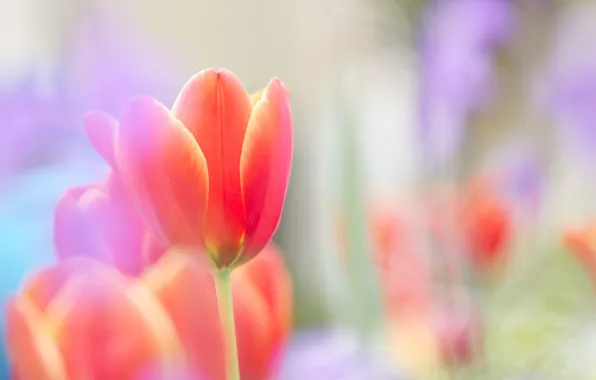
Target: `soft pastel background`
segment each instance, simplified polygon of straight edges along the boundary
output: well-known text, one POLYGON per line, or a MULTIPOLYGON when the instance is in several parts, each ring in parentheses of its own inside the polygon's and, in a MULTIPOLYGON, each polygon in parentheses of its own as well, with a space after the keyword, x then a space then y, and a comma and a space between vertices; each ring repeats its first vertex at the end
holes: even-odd
MULTIPOLYGON (((595 379, 594 351, 596 347, 596 302, 588 277, 560 240, 565 229, 596 217, 596 176, 594 169, 596 153, 596 4, 588 0, 266 0, 240 1, 174 0, 24 0, 0 2, 0 296, 7 297, 30 271, 53 260, 52 225, 54 205, 64 188, 100 179, 107 169, 84 135, 81 120, 86 109, 99 108, 118 115, 129 97, 148 93, 169 106, 186 79, 204 67, 229 68, 254 92, 275 75, 289 86, 295 125, 294 166, 283 219, 277 238, 294 279, 296 335, 280 375, 284 379, 373 379, 447 376, 480 379, 595 379), (405 204, 440 185, 487 174, 505 173, 508 205, 518 221, 507 268, 496 282, 464 284, 476 295, 483 319, 483 356, 468 368, 437 375, 423 369, 408 355, 387 355, 380 337, 363 350, 347 328, 354 312, 343 300, 368 287, 367 265, 347 275, 359 278, 360 290, 350 290, 338 260, 338 220, 346 209, 353 217, 370 203, 384 202, 386 208, 405 204)), ((424 351, 419 339, 410 339, 405 352, 424 351)), ((364 217, 349 225, 364 227, 364 217)), ((374 300, 374 288, 363 296, 374 300)))

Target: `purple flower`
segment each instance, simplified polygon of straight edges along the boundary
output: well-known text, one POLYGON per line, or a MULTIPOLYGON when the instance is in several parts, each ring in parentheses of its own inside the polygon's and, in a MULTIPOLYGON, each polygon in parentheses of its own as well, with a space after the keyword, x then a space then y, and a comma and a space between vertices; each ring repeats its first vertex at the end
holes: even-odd
POLYGON ((498 189, 511 209, 518 217, 525 218, 530 218, 535 217, 539 209, 547 174, 545 164, 541 157, 533 150, 521 144, 501 149, 487 170, 490 175, 496 177, 498 189))
POLYGON ((40 90, 33 76, 30 76, 19 82, 10 86, 0 87, 0 178, 45 163, 51 162, 53 158, 57 156, 61 148, 61 144, 68 132, 67 124, 71 123, 64 108, 55 97, 44 95, 40 90))
POLYGON ((514 18, 512 3, 507 0, 439 0, 430 8, 422 19, 421 39, 420 43, 421 73, 420 125, 422 142, 434 160, 447 160, 455 153, 464 134, 466 121, 470 114, 477 110, 491 98, 494 84, 492 55, 497 46, 502 45, 510 39, 514 18))
POLYGON ((588 158, 594 158, 596 154, 596 47, 592 41, 592 37, 596 31, 594 21, 596 14, 594 7, 576 6, 564 14, 556 30, 546 76, 544 80, 544 90, 545 98, 541 99, 545 111, 554 117, 559 129, 559 139, 573 154, 588 158))
POLYGON ((159 98, 172 98, 176 91, 171 85, 176 82, 167 75, 176 72, 171 57, 144 43, 149 39, 133 35, 131 28, 126 28, 111 15, 94 12, 80 19, 67 46, 66 53, 57 66, 61 71, 38 73, 33 71, 16 83, 0 83, 0 178, 38 166, 63 161, 68 151, 81 146, 86 148, 86 155, 96 155, 84 135, 81 123, 82 115, 91 108, 99 108, 118 115, 129 98, 148 93, 159 98))
POLYGON ((374 360, 375 356, 350 333, 328 330, 315 330, 297 334, 290 343, 285 356, 282 360, 279 373, 276 378, 280 380, 326 380, 330 379, 341 380, 403 380, 409 378, 404 376, 393 373, 374 360))

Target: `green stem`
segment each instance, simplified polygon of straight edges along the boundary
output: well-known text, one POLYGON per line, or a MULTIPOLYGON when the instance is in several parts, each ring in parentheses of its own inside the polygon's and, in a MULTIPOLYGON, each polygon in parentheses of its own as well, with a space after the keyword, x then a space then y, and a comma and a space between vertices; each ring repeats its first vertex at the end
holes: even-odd
POLYGON ((372 256, 369 249, 367 215, 364 190, 362 186, 361 169, 361 164, 358 147, 356 124, 351 105, 340 93, 338 97, 339 112, 343 119, 341 124, 342 130, 342 147, 343 201, 346 212, 347 232, 347 274, 353 302, 352 309, 353 323, 364 339, 372 339, 381 311, 379 285, 376 279, 376 271, 371 260, 372 256))
POLYGON ((226 376, 227 380, 240 380, 240 376, 236 334, 235 322, 231 284, 230 277, 231 271, 228 269, 223 269, 214 275, 219 311, 221 325, 224 336, 224 340, 226 351, 226 376))

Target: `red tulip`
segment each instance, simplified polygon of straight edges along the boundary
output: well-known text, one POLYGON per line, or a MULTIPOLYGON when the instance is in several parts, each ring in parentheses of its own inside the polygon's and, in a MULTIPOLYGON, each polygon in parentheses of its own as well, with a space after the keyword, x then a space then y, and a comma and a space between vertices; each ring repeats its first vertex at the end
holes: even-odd
POLYGON ((512 235, 512 216, 507 207, 503 199, 498 198, 498 196, 487 187, 481 186, 471 190, 463 206, 462 217, 462 223, 464 230, 465 241, 470 252, 472 262, 478 268, 486 268, 497 265, 499 261, 504 259, 505 252, 512 235))
POLYGON ((163 252, 162 248, 150 237, 137 214, 126 198, 121 184, 116 174, 111 172, 105 185, 93 185, 71 188, 64 193, 56 207, 54 225, 54 240, 57 254, 60 259, 76 256, 85 255, 113 265, 124 273, 131 275, 138 275, 147 265, 156 261, 163 252))
MULTIPOLYGON (((113 164, 136 208, 154 236, 165 247, 182 246, 206 250, 218 268, 233 268, 255 256, 271 239, 279 224, 288 183, 292 152, 292 121, 286 92, 279 80, 273 79, 261 94, 257 94, 251 99, 238 79, 228 70, 205 70, 192 77, 181 91, 171 111, 152 98, 142 97, 133 100, 125 112, 118 127, 112 122, 106 122, 107 128, 90 133, 96 147, 108 162, 113 164)), ((108 116, 95 113, 90 118, 110 120, 108 116)))
MULTIPOLYGON (((210 380, 225 380, 224 344, 219 321, 213 279, 206 266, 198 260, 179 253, 170 252, 140 277, 133 279, 125 277, 105 264, 85 258, 68 259, 35 275, 7 306, 5 327, 8 353, 15 379, 75 379, 139 379, 149 371, 161 373, 161 378, 171 378, 167 374, 189 371, 210 380)), ((236 271, 232 279, 241 374, 243 380, 269 380, 275 371, 276 362, 291 328, 291 290, 289 278, 276 248, 268 245, 256 259, 236 271)))
POLYGON ((505 202, 490 188, 490 183, 477 182, 463 189, 459 189, 457 193, 452 193, 443 198, 439 199, 438 206, 431 211, 431 228, 440 243, 444 246, 447 253, 458 253, 463 250, 469 263, 479 272, 484 272, 499 268, 499 264, 503 263, 506 257, 507 246, 510 242, 513 235, 513 217, 505 202))

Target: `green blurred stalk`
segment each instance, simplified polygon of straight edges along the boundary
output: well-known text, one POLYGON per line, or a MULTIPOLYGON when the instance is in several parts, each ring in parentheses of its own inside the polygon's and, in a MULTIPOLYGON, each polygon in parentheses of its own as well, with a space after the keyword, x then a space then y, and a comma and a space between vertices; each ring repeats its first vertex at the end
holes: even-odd
POLYGON ((369 248, 367 215, 360 163, 361 163, 356 136, 356 123, 352 111, 352 106, 340 90, 337 95, 338 105, 338 113, 340 117, 340 131, 342 183, 342 193, 345 216, 347 259, 347 275, 351 301, 352 323, 364 338, 372 338, 381 312, 379 289, 376 272, 372 262, 372 255, 369 248))
POLYGON ((226 380, 240 380, 240 376, 236 335, 234 309, 233 306, 233 300, 230 275, 231 271, 227 269, 223 269, 214 275, 221 326, 224 334, 226 369, 226 380))

